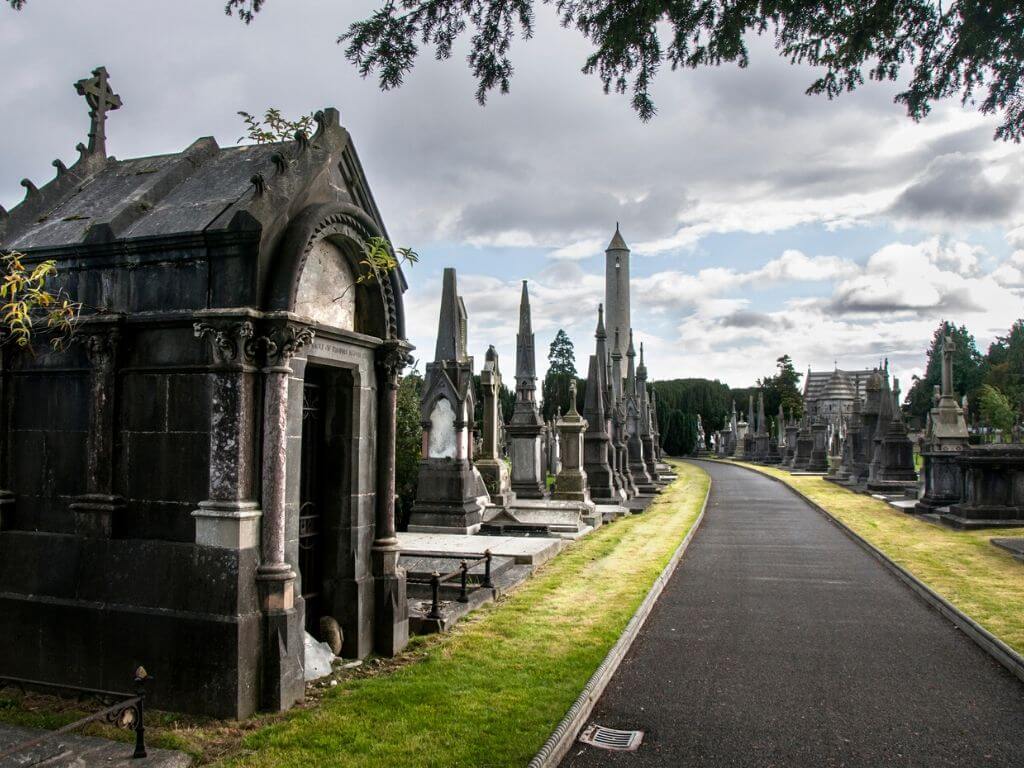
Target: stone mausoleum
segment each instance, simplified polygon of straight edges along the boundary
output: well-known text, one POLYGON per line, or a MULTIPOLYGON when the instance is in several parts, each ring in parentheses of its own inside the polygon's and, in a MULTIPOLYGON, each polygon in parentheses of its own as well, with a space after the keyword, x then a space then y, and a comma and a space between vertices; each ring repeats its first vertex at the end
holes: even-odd
POLYGON ((386 270, 359 281, 363 244, 387 234, 349 134, 333 108, 316 114, 317 132, 278 143, 221 148, 213 138, 200 138, 181 153, 121 160, 106 155, 106 113, 121 106, 102 68, 76 86, 91 108, 90 141, 70 168, 56 160, 57 176, 40 188, 25 180, 26 199, 8 213, 0 208, 0 247, 25 253, 28 264, 54 259, 65 288, 86 307, 74 337, 65 351, 2 349, 0 434, 0 675, 78 687, 121 691, 131 670, 141 663, 154 676, 153 707, 241 718, 259 709, 284 710, 304 698, 304 629, 316 634, 322 617, 334 617, 344 630, 344 655, 394 654, 408 641, 407 597, 394 526, 394 418, 398 377, 409 355, 404 329, 402 272, 386 270))

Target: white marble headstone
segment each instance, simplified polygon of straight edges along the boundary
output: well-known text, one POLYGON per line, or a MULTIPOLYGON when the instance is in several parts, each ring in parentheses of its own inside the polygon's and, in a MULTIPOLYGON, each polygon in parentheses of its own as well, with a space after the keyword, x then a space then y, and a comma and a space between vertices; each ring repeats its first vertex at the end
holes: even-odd
POLYGON ((448 399, 442 397, 436 403, 431 414, 431 422, 429 452, 429 458, 455 458, 457 451, 457 443, 455 425, 455 413, 448 399))

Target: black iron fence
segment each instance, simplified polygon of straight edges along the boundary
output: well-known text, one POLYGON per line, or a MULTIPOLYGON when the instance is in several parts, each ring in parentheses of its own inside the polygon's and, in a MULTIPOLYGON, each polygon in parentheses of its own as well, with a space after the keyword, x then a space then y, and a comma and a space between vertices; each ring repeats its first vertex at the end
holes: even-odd
POLYGON ((0 761, 24 752, 95 722, 104 722, 135 733, 134 759, 147 758, 145 739, 145 703, 149 686, 152 680, 141 665, 134 673, 134 695, 40 682, 11 677, 0 676, 0 687, 14 687, 23 690, 51 690, 63 692, 71 691, 82 697, 94 699, 108 705, 106 709, 69 724, 57 730, 44 733, 38 737, 12 746, 0 753, 0 761))
MULTIPOLYGON (((443 618, 440 605, 440 591, 443 584, 459 580, 459 593, 456 601, 463 603, 469 603, 470 581, 470 570, 480 564, 484 563, 484 574, 482 580, 473 585, 474 589, 490 589, 494 587, 491 576, 492 555, 489 549, 482 556, 474 559, 461 559, 458 568, 444 575, 435 570, 428 578, 412 576, 408 578, 408 583, 417 584, 429 584, 431 588, 431 611, 426 615, 428 619, 439 620, 443 618)), ((444 554, 433 557, 445 558, 444 554)), ((463 556, 459 555, 450 559, 456 559, 463 556)))

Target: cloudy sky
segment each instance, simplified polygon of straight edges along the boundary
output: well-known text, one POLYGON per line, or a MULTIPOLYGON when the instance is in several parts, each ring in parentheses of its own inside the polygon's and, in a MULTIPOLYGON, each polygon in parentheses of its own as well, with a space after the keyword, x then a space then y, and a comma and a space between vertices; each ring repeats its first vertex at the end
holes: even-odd
POLYGON ((638 122, 625 97, 603 94, 598 80, 578 72, 589 46, 576 32, 559 28, 550 8, 540 8, 535 39, 515 45, 513 92, 479 108, 462 52, 443 64, 426 55, 401 90, 386 94, 357 76, 334 41, 339 32, 374 6, 366 0, 270 0, 251 28, 223 15, 221 0, 31 0, 23 13, 0 8, 0 44, 4 53, 4 140, 0 144, 0 203, 10 208, 21 199, 20 179, 47 180, 56 156, 70 163, 87 131, 87 112, 71 84, 102 63, 126 105, 107 123, 109 152, 123 158, 181 150, 202 134, 232 145, 242 132, 236 112, 276 106, 291 116, 334 105, 350 130, 394 242, 416 248, 422 261, 409 271, 410 336, 425 358, 432 356, 443 267, 456 266, 470 315, 470 344, 478 359, 494 343, 511 373, 520 279, 530 280, 540 352, 561 327, 576 341, 581 361, 591 351, 597 304, 603 296, 604 250, 618 220, 633 251, 634 325, 647 346, 652 377, 708 376, 741 387, 772 371, 776 357, 790 353, 799 368, 863 367, 887 355, 903 380, 921 370, 930 333, 943 317, 969 326, 983 348, 1020 316, 1024 281, 1024 156, 1019 146, 992 142, 995 122, 953 102, 942 104, 923 124, 913 124, 893 102, 894 86, 871 84, 835 102, 803 94, 814 71, 785 63, 762 41, 754 40, 750 67, 661 73, 654 92, 660 115, 647 125, 638 122))

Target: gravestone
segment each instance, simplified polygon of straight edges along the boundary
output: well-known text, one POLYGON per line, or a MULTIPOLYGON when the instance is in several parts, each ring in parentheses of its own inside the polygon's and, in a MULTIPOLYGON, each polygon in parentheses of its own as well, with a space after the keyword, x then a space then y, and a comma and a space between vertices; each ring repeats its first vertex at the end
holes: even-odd
POLYGON ((488 491, 491 503, 500 506, 508 506, 512 499, 510 474, 501 449, 501 434, 503 427, 503 415, 501 410, 500 395, 502 387, 502 375, 500 369, 499 356, 494 347, 490 346, 485 357, 485 362, 480 377, 483 400, 483 438, 481 452, 476 458, 475 464, 483 479, 488 491))
POLYGON ((796 449, 792 466, 795 471, 807 471, 810 462, 814 444, 814 440, 809 416, 805 413, 801 419, 797 433, 796 440, 796 449))
POLYGON ((632 483, 640 494, 653 494, 659 491, 647 471, 642 434, 640 402, 635 363, 636 353, 632 332, 631 330, 627 357, 628 363, 626 381, 625 407, 626 413, 626 431, 628 455, 628 473, 632 479, 632 483))
POLYGON ((648 374, 645 362, 644 343, 640 344, 640 361, 637 371, 637 390, 640 410, 641 430, 641 440, 643 448, 645 464, 649 477, 655 482, 659 481, 656 454, 648 387, 648 374))
POLYGON ((542 435, 544 424, 541 418, 536 400, 537 378, 536 369, 535 345, 527 280, 523 281, 521 298, 519 332, 517 338, 516 401, 511 422, 507 428, 511 444, 512 488, 518 499, 542 499, 547 496, 546 479, 546 468, 542 460, 542 435))
POLYGON ((418 477, 417 496, 410 515, 409 531, 425 533, 473 533, 479 530, 490 495, 483 478, 475 465, 472 450, 475 405, 473 359, 467 352, 467 319, 464 303, 458 293, 456 270, 447 267, 444 271, 438 334, 434 361, 427 366, 421 393, 421 423, 423 430, 423 448, 418 477))
POLYGON ((811 451, 804 471, 816 473, 825 473, 828 469, 828 444, 829 424, 822 415, 815 417, 811 427, 811 451))
POLYGON ((613 474, 616 487, 622 491, 627 501, 637 495, 638 491, 629 469, 629 460, 627 426, 627 415, 625 381, 622 363, 623 356, 619 350, 618 330, 616 332, 615 344, 609 354, 603 354, 603 339, 599 338, 597 352, 599 360, 608 362, 602 362, 608 385, 605 391, 605 404, 610 416, 609 432, 612 440, 612 462, 613 474))
POLYGON ((591 498, 584 462, 584 446, 585 434, 588 428, 588 423, 578 412, 576 406, 577 384, 574 378, 570 383, 570 408, 568 413, 558 421, 557 426, 561 446, 562 466, 556 479, 553 499, 581 503, 593 510, 594 504, 591 498))
POLYGON ((758 411, 757 416, 758 422, 755 432, 754 455, 754 461, 764 463, 768 460, 770 436, 765 411, 763 390, 758 393, 758 411))
POLYGON ((797 423, 794 419, 791 412, 789 421, 785 424, 785 452, 783 458, 783 465, 787 467, 792 467, 796 456, 797 442, 799 427, 797 423))
POLYGON ((972 446, 956 455, 964 471, 964 499, 950 506, 947 511, 939 510, 940 521, 957 529, 975 529, 997 527, 1024 527, 1024 445, 1002 444, 972 446))
POLYGON ((899 382, 894 380, 890 418, 879 443, 880 459, 874 476, 869 478, 868 489, 873 491, 905 493, 916 489, 918 478, 914 464, 913 445, 909 437, 899 404, 899 382))
POLYGON ((598 504, 616 504, 625 500, 625 494, 616 486, 611 462, 615 459, 612 455, 613 447, 609 431, 611 422, 605 408, 607 384, 605 377, 605 368, 601 361, 605 331, 602 305, 599 309, 598 325, 595 335, 598 347, 598 354, 590 356, 584 402, 584 415, 587 425, 584 435, 584 470, 586 474, 591 497, 598 504))
POLYGON ((960 502, 965 496, 965 465, 958 460, 960 454, 969 447, 969 435, 964 413, 957 401, 953 389, 953 355, 956 346, 948 335, 943 342, 941 385, 936 402, 930 413, 922 451, 924 491, 915 511, 926 513, 960 502))
POLYGON ((756 456, 755 427, 755 419, 754 412, 753 395, 750 395, 748 402, 748 412, 747 423, 742 442, 742 453, 741 457, 743 461, 754 461, 756 456))

